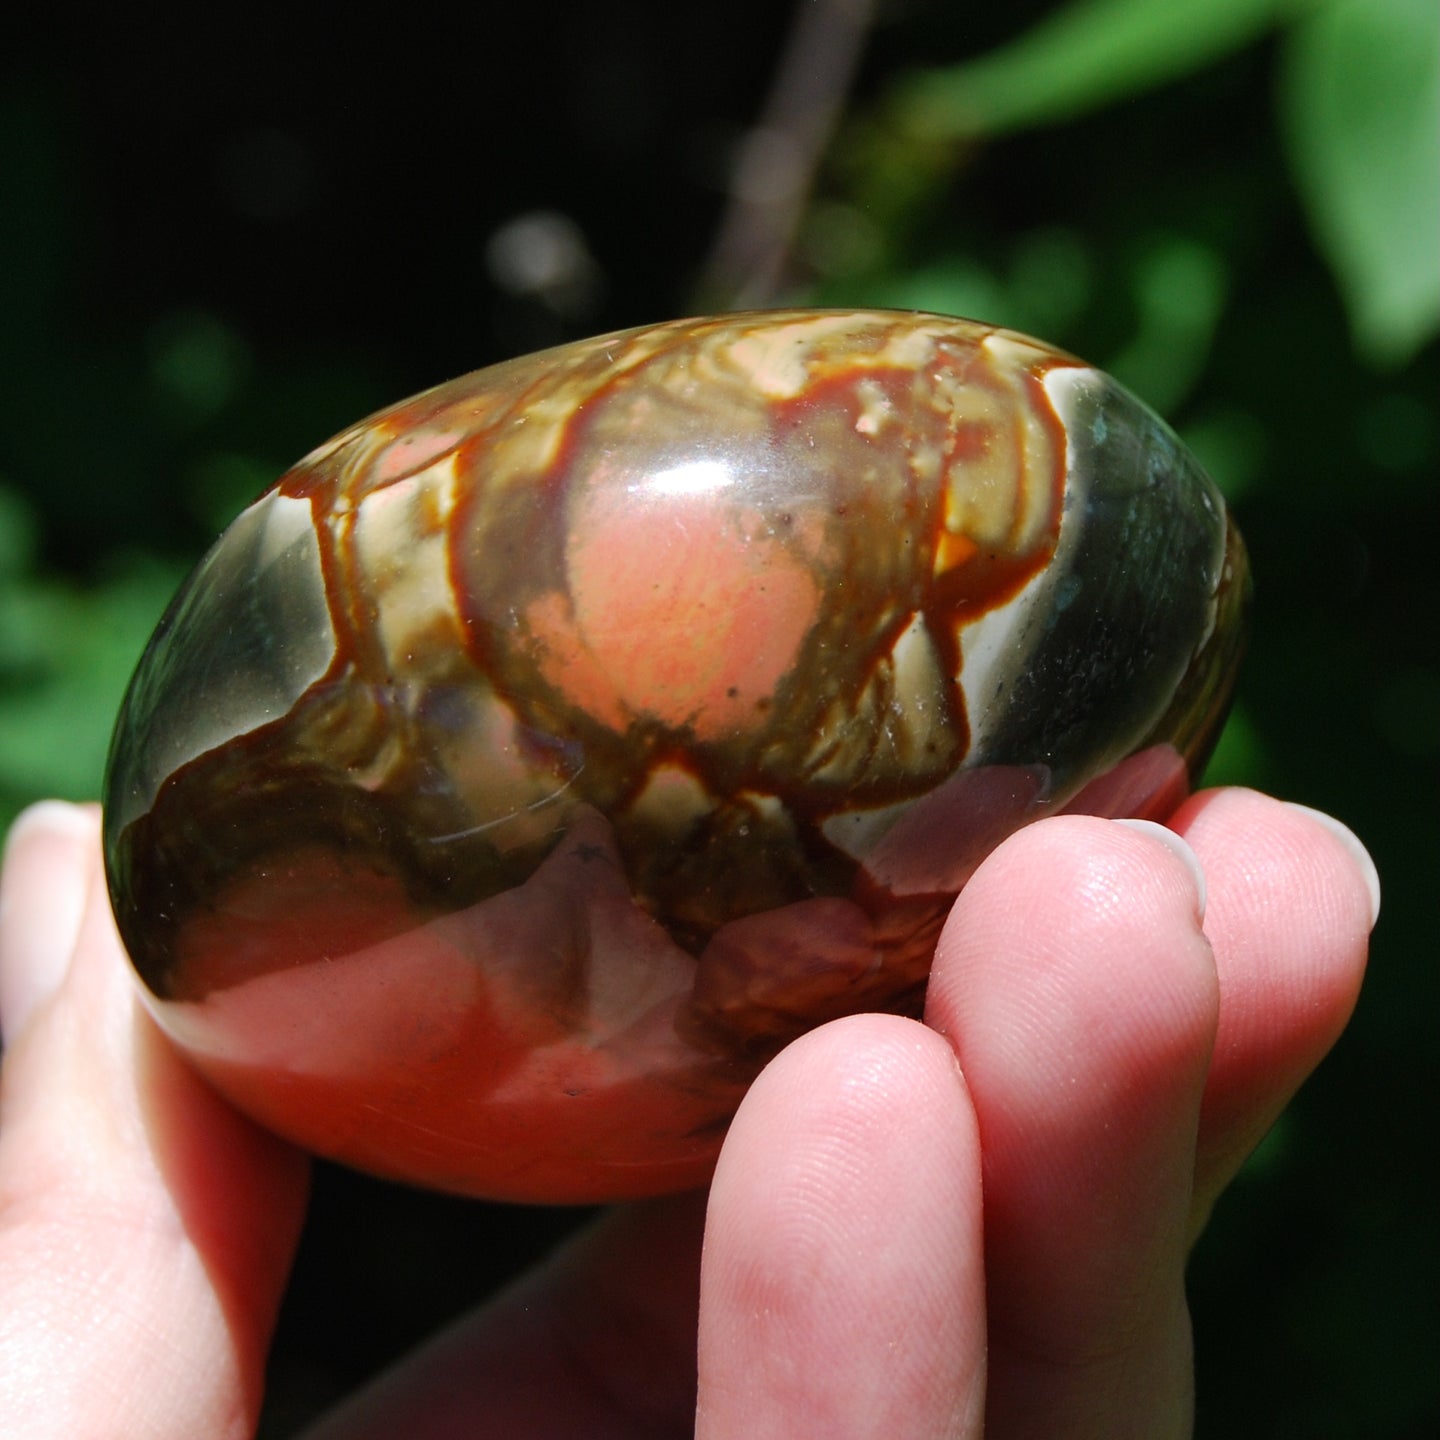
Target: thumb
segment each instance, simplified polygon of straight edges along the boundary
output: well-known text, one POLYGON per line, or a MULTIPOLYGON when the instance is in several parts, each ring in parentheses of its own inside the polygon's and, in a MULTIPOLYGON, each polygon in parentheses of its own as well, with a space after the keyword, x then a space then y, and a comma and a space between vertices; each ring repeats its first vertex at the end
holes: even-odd
POLYGON ((181 1061, 141 1007, 107 904, 100 858, 98 812, 49 802, 23 814, 10 833, 0 885, 0 1029, 5 1041, 0 1109, 0 1400, 10 1435, 119 1434, 150 1437, 249 1436, 259 1413, 265 1353, 302 1219, 308 1171, 302 1157, 234 1112, 181 1061))

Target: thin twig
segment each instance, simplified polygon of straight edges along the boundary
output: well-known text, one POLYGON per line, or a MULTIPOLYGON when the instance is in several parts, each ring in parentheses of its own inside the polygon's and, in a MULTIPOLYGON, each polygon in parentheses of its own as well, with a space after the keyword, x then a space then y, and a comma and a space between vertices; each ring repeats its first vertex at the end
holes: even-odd
POLYGON ((801 0, 761 118, 746 136, 730 180, 728 204, 699 286, 705 309, 743 309, 771 303, 782 293, 790 271, 792 246, 819 164, 837 123, 873 20, 874 0, 801 0))

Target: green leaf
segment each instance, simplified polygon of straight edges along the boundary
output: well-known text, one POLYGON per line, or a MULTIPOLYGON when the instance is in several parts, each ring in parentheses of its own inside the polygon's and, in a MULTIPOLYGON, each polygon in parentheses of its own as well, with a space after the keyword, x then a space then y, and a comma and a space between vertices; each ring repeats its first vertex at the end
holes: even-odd
POLYGON ((1183 76, 1241 48, 1311 6, 1316 0, 1072 0, 1012 43, 977 60, 920 74, 906 83, 897 95, 902 126, 927 138, 965 139, 997 134, 1069 119, 1183 76))
POLYGON ((1291 163, 1319 243, 1335 273, 1347 306, 1358 350, 1375 364, 1401 364, 1440 329, 1440 7, 1435 0, 1339 0, 1322 8, 1293 30, 1287 42, 1283 110, 1291 163))
POLYGON ((1263 789, 1273 784, 1274 769, 1265 740, 1257 724, 1241 703, 1237 701, 1229 716, 1214 752, 1204 772, 1204 784, 1208 787, 1237 785, 1263 789))
POLYGON ((1229 279, 1223 255, 1208 246, 1182 237, 1158 237, 1135 265, 1132 280, 1138 321, 1136 332, 1124 350, 1110 358, 1105 367, 1161 414, 1171 414, 1189 394, 1203 371, 1226 301, 1229 279))
POLYGON ((130 675, 150 633, 180 577, 176 568, 151 561, 132 565, 93 588, 83 589, 67 582, 26 578, 0 587, 0 822, 7 820, 24 805, 48 795, 83 800, 98 797, 113 721, 130 675))

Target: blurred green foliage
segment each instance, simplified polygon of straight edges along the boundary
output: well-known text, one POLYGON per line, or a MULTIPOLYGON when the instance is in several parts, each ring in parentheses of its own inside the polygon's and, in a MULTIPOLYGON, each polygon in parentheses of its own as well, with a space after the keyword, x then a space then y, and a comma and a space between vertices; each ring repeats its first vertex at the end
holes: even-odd
POLYGON ((895 88, 897 124, 921 141, 969 141, 1065 121, 1206 65, 1273 29, 1280 32, 1280 108, 1293 177, 1345 295, 1357 343, 1371 360, 1401 363, 1433 336, 1440 313, 1440 194, 1440 10, 1427 0, 1178 0, 1165 5, 1124 0, 1081 0, 1064 6, 1012 43, 964 64, 917 74, 895 88))
MULTIPOLYGON (((1071 0, 1016 37, 964 63, 902 73, 841 137, 832 168, 843 178, 813 204, 805 253, 816 278, 799 296, 819 303, 889 304, 985 317, 1061 341, 1084 333, 1084 314, 1098 303, 1129 310, 1130 325, 1109 353, 1085 353, 1173 416, 1206 374, 1238 257, 1213 230, 1214 196, 1186 228, 1183 213, 1142 232, 1111 260, 1108 275, 1094 235, 1053 222, 986 246, 905 243, 935 231, 923 219, 963 187, 965 160, 976 148, 1012 132, 1074 122, 1279 33, 1278 98, 1285 154, 1319 248, 1328 259, 1348 312, 1359 356, 1379 370, 1401 366, 1428 342, 1440 326, 1440 11, 1430 0, 1071 0), (876 233, 872 201, 883 189, 903 189, 898 201, 880 210, 888 230, 876 233)), ((79 249, 56 117, 18 86, 0 98, 0 144, 8 180, 0 230, 0 284, 7 324, 0 333, 5 374, 26 379, 10 413, 26 407, 25 425, 9 432, 20 477, 0 473, 0 823, 32 798, 96 794, 110 719, 125 678, 175 581, 174 566, 124 548, 83 585, 35 566, 35 515, 15 481, 25 479, 26 440, 71 451, 71 464, 85 471, 112 465, 122 485, 139 456, 162 474, 177 442, 243 400, 251 347, 224 319, 198 305, 153 318, 123 353, 86 341, 91 353, 75 355, 65 265, 79 249), (76 373, 101 392, 112 386, 86 428, 77 434, 63 419, 64 390, 76 373)), ((217 529, 280 468, 278 456, 198 447, 168 480, 195 517, 217 529)), ((1266 427, 1244 408, 1196 414, 1186 432, 1232 497, 1242 494, 1262 463, 1266 427)), ((1418 461, 1433 452, 1433 416, 1388 396, 1370 417, 1375 444, 1409 446, 1418 461)), ((1233 736, 1226 774, 1244 779, 1248 773, 1233 736)), ((135 495, 135 509, 166 503, 154 493, 135 495)))
POLYGON ((958 65, 916 74, 897 86, 897 105, 904 127, 921 136, 957 140, 997 136, 1023 128, 1060 123, 1188 74, 1219 59, 1316 5, 1319 0, 1171 0, 1165 4, 1118 0, 1070 0, 1007 44, 958 65))
POLYGON ((1319 242, 1331 262, 1348 307, 1355 341, 1367 358, 1381 365, 1401 365, 1433 337, 1440 312, 1440 37, 1440 8, 1426 0, 1339 0, 1321 7, 1294 31, 1284 57, 1283 116, 1290 160, 1319 242))
MULTIPOLYGON (((1259 584, 1251 659, 1212 773, 1336 811, 1372 845, 1387 892, 1371 978, 1354 1027, 1221 1206, 1194 1266, 1203 1437, 1422 1437, 1440 1426, 1435 1120, 1439 1054, 1435 878, 1440 851, 1440 600, 1436 483, 1440 462, 1440 7, 1431 0, 1091 0, 985 8, 913 1, 883 19, 795 241, 795 300, 927 307, 1039 333, 1110 369, 1174 421, 1237 506, 1259 584)), ((130 36, 15 48, 0 81, 0 825, 32 798, 97 795, 109 728, 129 671, 179 575, 215 531, 289 460, 378 403, 510 351, 683 311, 719 207, 718 159, 757 110, 784 9, 760 4, 700 17, 702 43, 676 38, 673 7, 628 0, 559 27, 543 78, 525 63, 456 94, 390 69, 389 39, 289 13, 275 42, 184 10, 130 36), (602 280, 581 312, 559 314, 487 274, 483 243, 509 216, 543 204, 576 216, 602 280), (399 92, 353 99, 348 78, 378 69, 399 92), (677 79, 673 56, 695 42, 711 64, 677 79), (290 83, 307 66, 314 93, 290 83)), ((418 6, 414 47, 484 46, 479 31, 454 35, 418 6)), ((388 1261, 375 1253, 364 1275, 378 1285, 388 1261)))

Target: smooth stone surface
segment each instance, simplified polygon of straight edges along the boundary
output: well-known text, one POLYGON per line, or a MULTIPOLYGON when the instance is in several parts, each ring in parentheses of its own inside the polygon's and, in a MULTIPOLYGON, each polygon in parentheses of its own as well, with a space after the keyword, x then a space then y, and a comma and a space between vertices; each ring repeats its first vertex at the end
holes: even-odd
POLYGON ((793 311, 684 321, 582 342, 464 376, 373 416, 310 454, 234 522, 178 595, 138 669, 117 727, 107 788, 106 857, 119 927, 159 1022, 235 1103, 300 1144, 378 1173, 494 1198, 588 1202, 702 1183, 743 1088, 775 1050, 816 1022, 862 1009, 919 1011, 935 939, 953 898, 988 850, 1021 824, 1060 810, 1163 816, 1214 742, 1241 643, 1245 556, 1217 492, 1166 426, 1101 372, 1027 338, 939 315, 793 311))

